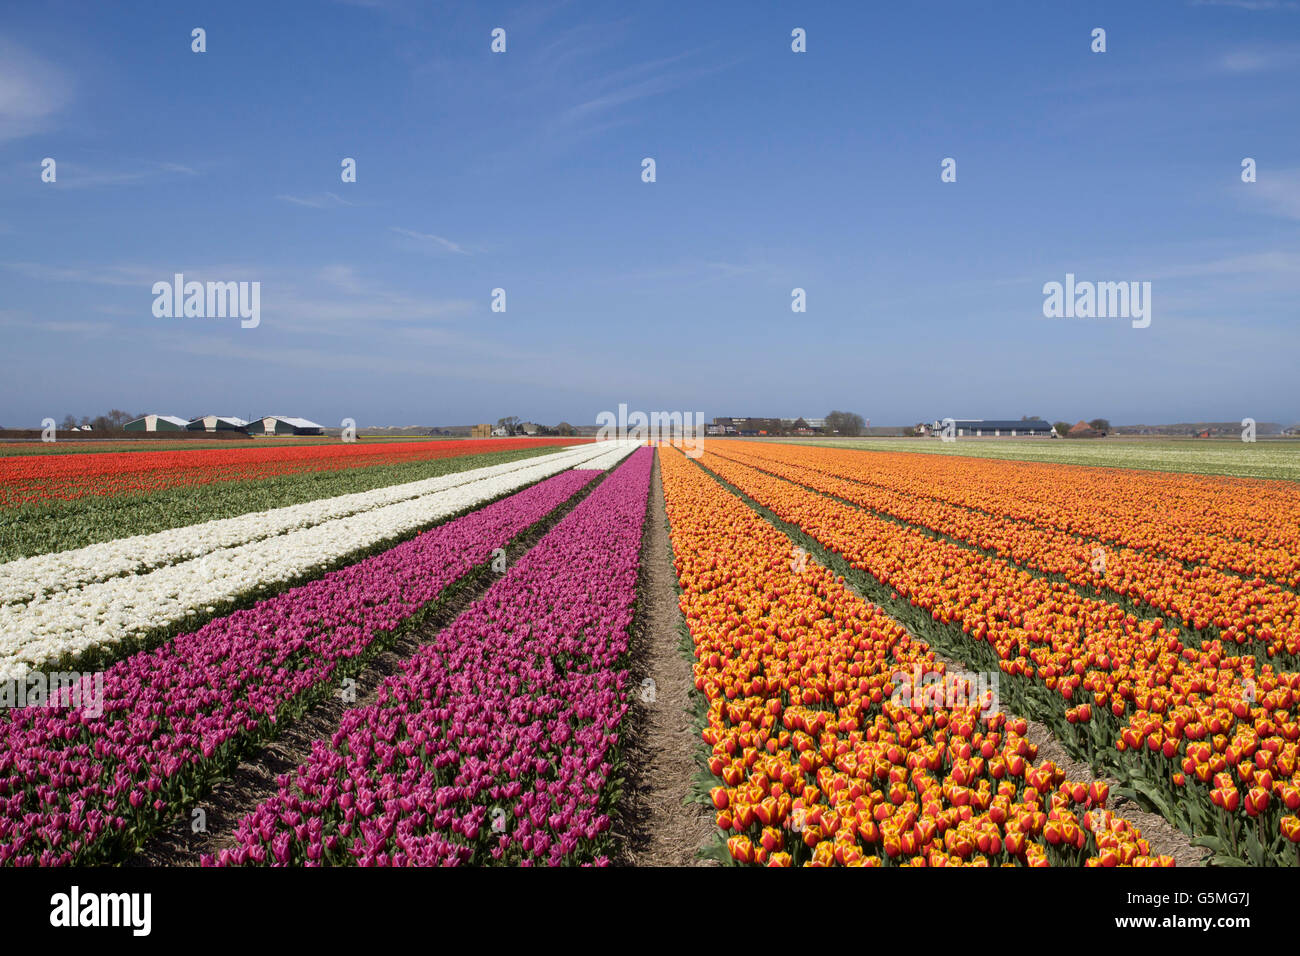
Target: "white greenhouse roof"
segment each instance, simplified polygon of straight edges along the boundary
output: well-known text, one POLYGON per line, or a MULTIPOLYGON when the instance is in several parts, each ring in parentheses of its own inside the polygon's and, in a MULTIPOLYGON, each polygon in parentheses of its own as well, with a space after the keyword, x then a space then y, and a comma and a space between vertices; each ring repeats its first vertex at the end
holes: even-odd
POLYGON ((294 427, 301 428, 323 428, 323 426, 303 418, 275 415, 271 415, 264 418, 270 418, 285 422, 294 427))
POLYGON ((150 417, 160 421, 165 421, 183 427, 189 424, 188 420, 176 416, 164 415, 154 415, 150 414, 134 420, 127 424, 133 424, 137 422, 147 421, 150 417))

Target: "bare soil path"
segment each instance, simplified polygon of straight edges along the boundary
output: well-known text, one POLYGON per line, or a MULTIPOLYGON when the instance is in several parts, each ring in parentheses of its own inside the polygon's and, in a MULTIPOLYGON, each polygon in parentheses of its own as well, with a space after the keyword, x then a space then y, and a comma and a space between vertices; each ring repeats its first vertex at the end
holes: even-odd
POLYGON ((622 846, 614 861, 621 865, 652 866, 713 866, 715 861, 698 859, 697 853, 714 831, 714 821, 706 808, 697 803, 683 804, 698 768, 695 756, 702 745, 688 709, 693 681, 691 665, 680 648, 683 621, 679 606, 658 457, 656 454, 641 558, 640 605, 632 641, 631 673, 633 690, 626 750, 627 778, 614 831, 622 846))

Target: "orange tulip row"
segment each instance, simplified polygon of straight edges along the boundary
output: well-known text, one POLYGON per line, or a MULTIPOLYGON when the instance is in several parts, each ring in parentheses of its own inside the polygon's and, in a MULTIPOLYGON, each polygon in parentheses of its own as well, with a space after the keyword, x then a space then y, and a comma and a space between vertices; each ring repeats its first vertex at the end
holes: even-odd
POLYGON ((912 524, 977 546, 1026 568, 1064 577, 1069 582, 1104 596, 1106 590, 1165 614, 1175 615, 1187 626, 1196 630, 1215 629, 1225 640, 1243 645, 1256 641, 1267 656, 1300 654, 1300 597, 1290 590, 1259 580, 1249 582, 1236 575, 1208 567, 1191 569, 1178 560, 1123 546, 1098 547, 1096 542, 1032 523, 949 504, 930 497, 898 491, 825 473, 810 464, 788 463, 789 451, 769 456, 764 446, 715 445, 710 448, 724 457, 841 498, 912 524))
POLYGON ((1300 497, 1293 482, 1191 475, 908 453, 869 453, 844 449, 710 440, 707 448, 730 456, 735 448, 773 460, 816 468, 826 473, 1085 536, 1106 544, 1117 544, 1245 575, 1261 575, 1293 587, 1300 586, 1300 497))
POLYGON ((1260 789, 1268 827, 1260 853, 1278 858, 1286 848, 1279 814, 1300 792, 1300 719, 1300 674, 1280 672, 1249 657, 1228 656, 1220 641, 1205 641, 1199 649, 1184 646, 1176 628, 1165 628, 1160 620, 1140 620, 1115 605, 1077 594, 1068 584, 1044 580, 1002 561, 870 514, 745 465, 706 452, 700 463, 928 615, 932 641, 953 634, 964 657, 994 661, 1005 676, 1054 692, 1040 697, 1042 717, 1077 746, 1114 746, 1115 751, 1090 754, 1132 783, 1151 788, 1174 822, 1190 831, 1237 836, 1231 810, 1213 801, 1211 789, 1234 786, 1241 795, 1260 789), (1272 755, 1264 773, 1252 762, 1261 749, 1272 755), (1221 776, 1235 769, 1235 780, 1221 776))
POLYGON ((1023 719, 1008 719, 985 694, 950 699, 931 690, 937 674, 949 689, 966 684, 884 612, 860 598, 822 565, 794 554, 791 541, 673 448, 659 451, 682 607, 695 647, 694 682, 708 704, 703 740, 709 746, 710 800, 732 861, 765 865, 1172 865, 1172 858, 1151 855, 1149 845, 1129 823, 1106 809, 1107 786, 1070 781, 1049 760, 1038 764, 1023 719))

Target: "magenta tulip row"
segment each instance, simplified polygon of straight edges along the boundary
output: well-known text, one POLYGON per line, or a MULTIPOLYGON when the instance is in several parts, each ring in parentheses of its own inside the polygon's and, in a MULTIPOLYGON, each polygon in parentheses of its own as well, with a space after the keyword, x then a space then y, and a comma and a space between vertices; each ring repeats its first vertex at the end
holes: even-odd
POLYGON ((381 553, 181 635, 154 651, 134 655, 104 671, 103 715, 91 718, 81 710, 34 707, 11 711, 0 723, 0 865, 56 865, 108 861, 133 848, 263 736, 273 733, 276 721, 294 717, 336 689, 376 639, 406 623, 464 575, 587 485, 598 472, 569 470, 381 553))
POLYGON ((626 665, 653 451, 647 447, 634 453, 476 602, 382 685, 377 703, 347 711, 331 740, 315 742, 310 758, 293 775, 282 778, 280 792, 242 820, 236 831, 237 843, 203 864, 360 865, 536 864, 601 863, 621 724, 628 705, 629 681, 626 665))

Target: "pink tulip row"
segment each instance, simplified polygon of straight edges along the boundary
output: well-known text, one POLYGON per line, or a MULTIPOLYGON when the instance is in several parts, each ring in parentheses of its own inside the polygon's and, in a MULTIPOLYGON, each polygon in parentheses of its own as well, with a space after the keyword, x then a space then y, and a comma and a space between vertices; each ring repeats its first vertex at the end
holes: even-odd
POLYGON ((205 865, 311 865, 334 864, 396 865, 604 863, 611 781, 630 687, 626 664, 653 450, 646 447, 633 454, 480 599, 382 685, 377 703, 348 711, 330 740, 317 741, 308 760, 291 776, 282 777, 279 793, 240 821, 235 846, 203 860, 205 865))
POLYGON ((127 657, 104 672, 103 716, 92 718, 80 710, 28 707, 0 721, 0 865, 56 865, 109 861, 135 846, 262 738, 273 733, 278 719, 291 718, 338 689, 376 639, 406 623, 474 567, 587 485, 598 472, 569 470, 372 557, 212 622, 155 650, 127 657))

